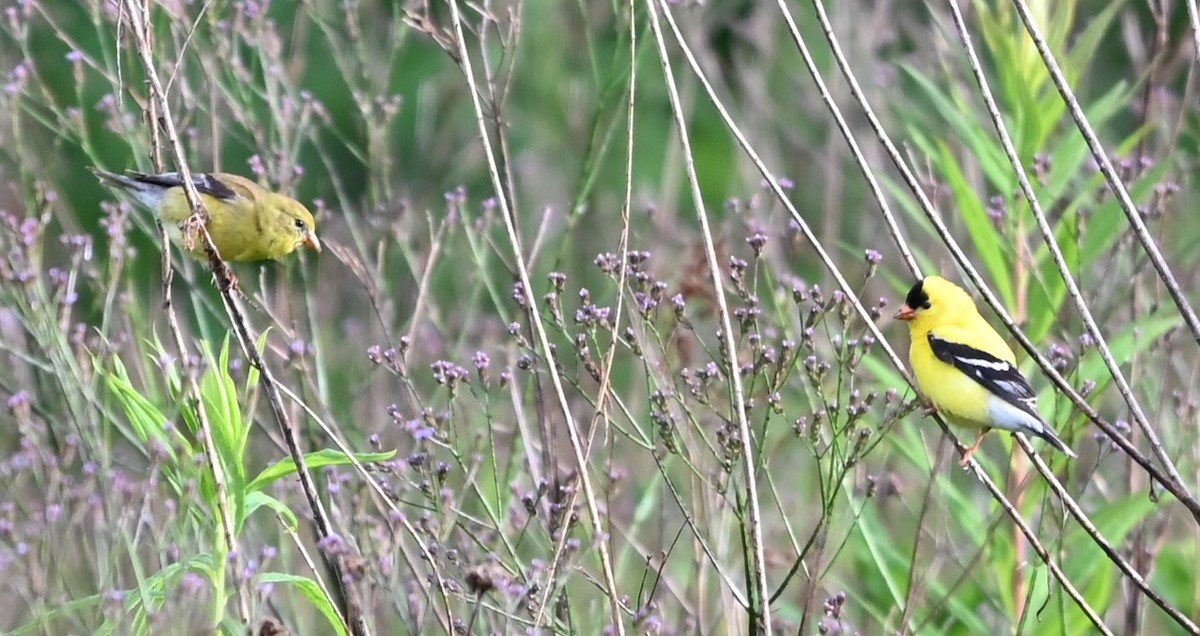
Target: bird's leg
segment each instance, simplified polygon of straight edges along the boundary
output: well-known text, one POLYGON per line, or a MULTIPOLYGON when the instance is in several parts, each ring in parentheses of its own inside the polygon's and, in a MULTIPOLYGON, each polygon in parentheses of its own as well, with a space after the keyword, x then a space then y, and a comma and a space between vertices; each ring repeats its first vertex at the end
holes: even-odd
POLYGON ((937 412, 937 407, 930 401, 926 399, 922 399, 921 402, 922 407, 921 409, 924 417, 929 417, 935 415, 937 412))
POLYGON ((217 278, 221 291, 225 292, 232 291, 236 292, 240 291, 238 280, 232 269, 222 263, 223 271, 219 274, 214 274, 217 278))
POLYGON ((960 464, 965 468, 970 462, 973 455, 978 449, 984 438, 991 429, 990 427, 985 427, 982 431, 973 445, 964 452, 960 464))

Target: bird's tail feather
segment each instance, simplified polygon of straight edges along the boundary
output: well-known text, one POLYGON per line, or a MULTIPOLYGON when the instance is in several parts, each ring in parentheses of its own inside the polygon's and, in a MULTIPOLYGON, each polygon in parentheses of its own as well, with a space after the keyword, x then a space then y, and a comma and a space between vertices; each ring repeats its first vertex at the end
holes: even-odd
POLYGON ((88 169, 105 185, 125 192, 152 209, 157 209, 169 185, 155 181, 151 176, 138 173, 131 173, 126 175, 109 172, 89 165, 88 169))
POLYGON ((130 177, 115 173, 110 172, 94 167, 89 166, 88 170, 94 174, 103 184, 125 189, 132 189, 136 190, 140 189, 139 182, 130 177))
POLYGON ((1057 450, 1073 458, 1077 458, 1077 456, 1064 441, 1059 438, 1049 425, 1042 423, 1036 430, 1031 428, 1027 431, 1046 441, 1057 450))

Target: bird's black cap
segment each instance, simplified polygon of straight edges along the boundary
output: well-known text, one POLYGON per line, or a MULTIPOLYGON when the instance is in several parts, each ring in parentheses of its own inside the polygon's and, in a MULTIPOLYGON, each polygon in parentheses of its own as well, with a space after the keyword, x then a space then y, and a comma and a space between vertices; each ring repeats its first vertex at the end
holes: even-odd
POLYGON ((905 303, 910 309, 928 309, 931 305, 929 298, 923 287, 924 281, 920 280, 915 283, 906 296, 905 303))

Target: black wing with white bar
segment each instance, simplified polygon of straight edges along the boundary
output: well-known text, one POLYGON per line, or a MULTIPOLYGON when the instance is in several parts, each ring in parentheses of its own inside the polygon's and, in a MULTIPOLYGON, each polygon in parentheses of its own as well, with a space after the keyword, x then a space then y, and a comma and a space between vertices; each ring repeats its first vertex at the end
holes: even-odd
MULTIPOLYGON (((208 195, 220 200, 229 200, 238 196, 236 191, 212 174, 206 173, 193 173, 191 180, 199 193, 208 195)), ((155 175, 134 173, 133 178, 138 181, 149 184, 167 188, 174 187, 182 185, 182 180, 176 172, 170 172, 155 175)))
POLYGON ((941 361, 952 365, 996 396, 1037 416, 1035 405, 1036 395, 1026 379, 1014 365, 991 354, 961 343, 945 340, 930 332, 928 339, 934 354, 941 361))

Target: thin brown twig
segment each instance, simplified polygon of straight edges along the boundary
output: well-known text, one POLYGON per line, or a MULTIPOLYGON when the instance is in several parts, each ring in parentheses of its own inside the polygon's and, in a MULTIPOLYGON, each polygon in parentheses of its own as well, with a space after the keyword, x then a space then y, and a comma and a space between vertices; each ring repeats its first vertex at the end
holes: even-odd
MULTIPOLYGON (((1140 591, 1190 634, 1200 634, 1200 626, 1171 604, 1148 584, 1145 578, 1107 540, 1094 525, 1079 505, 1069 494, 1057 479, 1049 479, 1048 482, 1055 494, 1063 503, 1072 517, 1076 520, 1093 541, 1105 554, 1140 591)), ((1040 472, 1050 470, 1033 450, 1028 441, 1022 437, 1016 437, 1017 442, 1033 461, 1040 472)))
MULTIPOLYGON (((234 568, 239 568, 240 556, 232 511, 229 504, 231 499, 223 465, 216 447, 210 423, 197 377, 185 369, 182 375, 199 424, 199 437, 206 460, 212 473, 218 516, 225 550, 232 556, 234 568)), ((184 364, 189 355, 174 307, 172 293, 174 273, 171 256, 171 244, 163 221, 156 219, 163 241, 162 273, 163 306, 180 364, 184 364)), ((136 46, 142 58, 148 77, 153 67, 148 53, 153 46, 148 3, 142 2, 139 6, 132 0, 126 0, 121 9, 127 23, 131 26, 136 46)), ((163 168, 161 132, 158 125, 158 105, 160 101, 155 94, 157 87, 153 82, 148 82, 151 94, 146 103, 145 114, 150 131, 150 159, 155 170, 161 172, 163 168)), ((242 584, 234 583, 238 615, 243 625, 249 626, 251 617, 247 595, 242 584)), ((225 563, 218 563, 215 567, 226 567, 225 563)))
MULTIPOLYGON (((600 513, 578 429, 565 394, 555 355, 539 311, 531 309, 528 314, 560 407, 576 463, 580 483, 583 489, 603 572, 611 621, 618 636, 624 635, 619 596, 605 529, 605 517, 600 513)), ((453 24, 454 42, 469 91, 479 133, 501 216, 504 221, 518 276, 526 298, 531 300, 535 297, 515 223, 515 211, 510 202, 487 126, 487 119, 464 35, 463 21, 458 1, 450 0, 451 19, 453 24)), ((551 591, 556 587, 551 576, 539 605, 535 624, 540 625, 551 591)))
POLYGON ((701 229, 706 260, 709 267, 721 328, 722 347, 732 391, 732 419, 736 422, 742 455, 741 460, 747 509, 747 522, 751 556, 750 571, 748 575, 750 632, 770 635, 772 631, 768 602, 770 592, 767 577, 761 513, 757 485, 755 449, 746 411, 746 401, 734 332, 717 255, 700 187, 688 134, 688 128, 659 19, 660 13, 669 19, 669 8, 664 1, 646 0, 647 8, 674 120, 678 142, 682 153, 693 206, 701 229))
MULTIPOLYGON (((1153 107, 1155 100, 1155 96, 1159 89, 1159 75, 1165 64, 1168 39, 1168 30, 1166 10, 1162 2, 1150 1, 1146 3, 1155 25, 1155 36, 1152 40, 1152 46, 1147 64, 1148 68, 1144 71, 1145 75, 1145 83, 1142 88, 1140 122, 1142 126, 1148 127, 1153 117, 1153 107)), ((1143 156, 1151 135, 1144 135, 1139 137, 1133 152, 1134 156, 1143 156)))
POLYGON ((920 594, 927 593, 927 589, 923 584, 926 578, 931 575, 929 564, 918 564, 921 545, 922 529, 927 527, 926 522, 931 510, 935 495, 935 486, 938 482, 937 477, 943 466, 942 444, 940 442, 936 454, 936 460, 931 462, 930 471, 918 513, 911 554, 909 560, 909 577, 899 622, 903 634, 908 628, 920 594))
POLYGON ((433 231, 430 241, 430 247, 417 288, 417 297, 409 317, 409 328, 405 337, 411 342, 422 319, 426 306, 429 293, 431 279, 442 250, 445 237, 451 225, 451 219, 445 218, 435 227, 430 217, 430 226, 433 231))
MULTIPOLYGON (((416 543, 422 559, 431 564, 439 590, 440 597, 448 608, 449 599, 448 590, 435 563, 434 556, 418 531, 397 504, 394 494, 390 494, 384 487, 355 456, 352 449, 325 420, 297 395, 286 386, 281 384, 279 388, 281 392, 302 410, 325 434, 342 453, 375 495, 377 501, 388 509, 389 518, 396 519, 411 539, 416 543)), ((407 549, 401 548, 405 562, 415 571, 416 559, 409 554, 407 549)), ((418 584, 427 592, 429 585, 423 580, 418 579, 418 584)))
MULTIPOLYGON (((616 305, 613 313, 612 340, 601 370, 601 380, 584 450, 584 456, 589 464, 596 432, 609 421, 608 402, 615 356, 619 343, 620 327, 624 304, 624 293, 628 270, 628 243, 630 224, 629 214, 632 202, 633 164, 636 81, 636 21, 631 0, 630 10, 630 69, 628 107, 625 198, 621 211, 622 228, 618 251, 621 265, 618 276, 616 305)), ((562 533, 556 543, 550 567, 553 573, 564 554, 567 541, 567 533, 562 533)), ((572 490, 566 507, 568 511, 575 507, 579 495, 578 490, 572 490)), ((534 252, 538 248, 535 241, 534 252)))
POLYGON ((1193 48, 1192 55, 1197 66, 1200 66, 1200 13, 1197 9, 1197 4, 1196 0, 1185 0, 1188 16, 1193 48))

